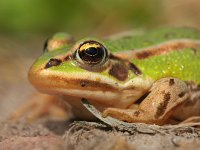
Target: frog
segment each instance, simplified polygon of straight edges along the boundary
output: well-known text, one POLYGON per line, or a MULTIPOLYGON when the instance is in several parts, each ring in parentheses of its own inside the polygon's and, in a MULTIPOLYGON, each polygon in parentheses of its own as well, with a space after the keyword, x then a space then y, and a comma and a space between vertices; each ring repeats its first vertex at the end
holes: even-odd
MULTIPOLYGON (((45 94, 39 94, 39 98, 35 98, 34 101, 39 101, 40 109, 34 107, 33 116, 37 117, 49 111, 52 114, 59 116, 75 116, 82 119, 91 120, 95 119, 93 115, 82 105, 81 100, 86 99, 101 112, 103 117, 111 117, 124 122, 133 123, 142 123, 162 125, 169 123, 173 120, 177 123, 181 122, 200 121, 200 48, 200 33, 197 29, 185 27, 162 27, 157 29, 143 30, 101 39, 94 37, 85 38, 75 41, 73 37, 66 33, 58 33, 49 38, 45 44, 43 54, 34 62, 29 71, 28 77, 32 85, 39 91, 45 94), (65 114, 66 109, 73 113, 65 114)), ((26 110, 33 111, 33 100, 32 103, 28 102, 25 107, 17 112, 16 118, 25 113, 26 110)))

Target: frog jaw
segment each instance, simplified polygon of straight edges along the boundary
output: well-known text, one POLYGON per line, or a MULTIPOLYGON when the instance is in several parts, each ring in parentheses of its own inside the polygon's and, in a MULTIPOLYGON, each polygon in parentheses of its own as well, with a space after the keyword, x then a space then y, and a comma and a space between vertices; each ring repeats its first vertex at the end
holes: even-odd
POLYGON ((32 69, 29 73, 29 79, 36 88, 44 93, 61 95, 65 95, 82 98, 92 99, 101 103, 105 105, 111 105, 109 106, 115 105, 116 107, 120 106, 125 107, 129 105, 136 100, 142 95, 150 88, 152 84, 152 80, 145 79, 141 76, 139 76, 124 82, 120 82, 113 78, 109 76, 103 75, 99 73, 91 72, 87 71, 83 72, 70 72, 57 71, 49 69, 40 69, 36 70, 32 69))

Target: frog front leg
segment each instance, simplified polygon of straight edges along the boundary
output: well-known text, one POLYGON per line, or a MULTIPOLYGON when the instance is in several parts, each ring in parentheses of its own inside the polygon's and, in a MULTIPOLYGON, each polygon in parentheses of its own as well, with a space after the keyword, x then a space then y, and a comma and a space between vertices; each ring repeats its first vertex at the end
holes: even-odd
POLYGON ((148 96, 139 104, 138 108, 134 109, 130 109, 108 108, 104 110, 103 115, 104 117, 109 116, 124 121, 133 123, 134 122, 153 123, 161 125, 167 122, 167 121, 171 115, 172 115, 176 108, 188 100, 189 95, 189 91, 187 86, 186 83, 176 78, 169 77, 167 78, 163 78, 155 82, 149 92, 148 96))

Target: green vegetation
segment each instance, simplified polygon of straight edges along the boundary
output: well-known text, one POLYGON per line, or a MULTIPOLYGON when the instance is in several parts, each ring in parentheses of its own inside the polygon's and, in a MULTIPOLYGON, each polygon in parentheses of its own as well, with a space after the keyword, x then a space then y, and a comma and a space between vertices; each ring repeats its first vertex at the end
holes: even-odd
POLYGON ((151 26, 153 24, 157 21, 158 11, 162 10, 161 9, 159 0, 92 0, 59 0, 61 1, 55 0, 1 0, 0 3, 1 8, 0 11, 0 33, 9 33, 16 34, 31 33, 50 34, 54 32, 62 31, 66 31, 73 34, 77 35, 84 34, 108 34, 119 30, 128 29, 135 27, 151 26))

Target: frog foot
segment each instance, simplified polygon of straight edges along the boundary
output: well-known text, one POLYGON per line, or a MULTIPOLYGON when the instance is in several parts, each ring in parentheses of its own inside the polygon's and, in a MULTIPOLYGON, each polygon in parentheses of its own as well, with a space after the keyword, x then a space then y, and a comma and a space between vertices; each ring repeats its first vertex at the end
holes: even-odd
POLYGON ((155 124, 162 125, 166 123, 172 115, 178 106, 179 106, 188 100, 189 96, 188 88, 186 84, 182 81, 176 78, 168 77, 169 78, 164 78, 157 81, 154 84, 150 90, 148 95, 143 100, 136 109, 132 109, 108 108, 104 110, 103 115, 104 117, 109 116, 116 118, 120 120, 125 121, 131 123, 137 122, 155 124))
POLYGON ((43 94, 37 93, 28 101, 19 108, 10 116, 9 120, 14 121, 16 121, 20 119, 20 118, 24 118, 29 121, 32 122, 41 118, 46 117, 47 117, 54 120, 65 120, 71 117, 70 116, 70 115, 67 104, 60 100, 54 96, 47 95, 43 94))
POLYGON ((141 114, 144 113, 140 110, 126 109, 114 108, 108 108, 104 110, 102 114, 103 117, 105 118, 109 116, 120 120, 122 121, 131 122, 145 122, 146 119, 147 121, 148 115, 142 115, 147 117, 145 118, 141 118, 141 114))

